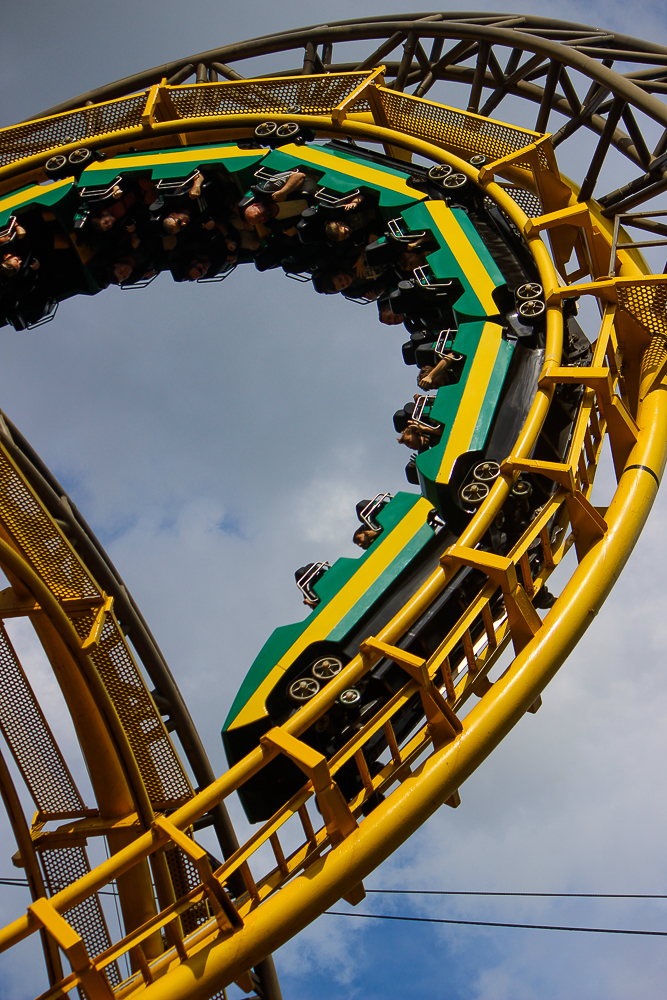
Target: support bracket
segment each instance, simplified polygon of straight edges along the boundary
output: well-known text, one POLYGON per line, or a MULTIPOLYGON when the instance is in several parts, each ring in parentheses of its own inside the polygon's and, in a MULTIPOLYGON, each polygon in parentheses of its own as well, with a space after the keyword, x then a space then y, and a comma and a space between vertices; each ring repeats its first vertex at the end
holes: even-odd
POLYGON ((157 816, 153 823, 153 828, 159 833, 165 835, 188 856, 195 866, 212 906, 220 930, 229 931, 243 927, 243 921, 221 884, 212 871, 207 852, 202 847, 180 830, 164 816, 157 816))
POLYGON ((34 901, 28 908, 41 926, 56 942, 68 958, 73 970, 77 974, 86 993, 90 1000, 113 1000, 113 994, 103 973, 96 969, 89 956, 82 938, 74 929, 56 910, 48 899, 43 897, 34 901))
POLYGON ((277 749, 295 763, 311 781, 327 831, 334 846, 338 844, 357 829, 357 824, 348 804, 338 786, 332 778, 326 758, 321 754, 302 741, 292 736, 280 727, 274 727, 260 737, 260 744, 277 749))
POLYGON ((579 490, 576 490, 566 498, 578 559, 580 561, 593 545, 605 535, 608 529, 607 523, 599 512, 586 498, 579 490))
POLYGON ((533 606, 522 585, 518 582, 515 565, 510 558, 454 544, 448 548, 441 558, 441 565, 454 564, 467 565, 482 571, 502 589, 514 648, 517 654, 527 645, 542 626, 542 621, 533 606))
POLYGON ((398 648, 385 643, 371 636, 360 645, 360 651, 363 656, 373 652, 378 653, 401 666, 418 685, 422 703, 433 742, 436 749, 452 741, 462 730, 462 724, 441 692, 433 683, 428 673, 425 660, 398 648))

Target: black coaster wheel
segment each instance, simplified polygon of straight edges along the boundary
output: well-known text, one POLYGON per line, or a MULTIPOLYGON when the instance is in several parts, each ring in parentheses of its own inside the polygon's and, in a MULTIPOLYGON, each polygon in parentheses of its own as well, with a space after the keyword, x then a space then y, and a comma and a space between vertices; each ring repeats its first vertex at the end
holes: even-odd
POLYGON ((87 165, 93 158, 93 153, 88 148, 81 147, 72 151, 67 158, 69 164, 77 169, 80 169, 87 165))
POLYGON ((326 682, 338 674, 343 668, 343 663, 338 657, 326 657, 316 661, 311 668, 311 672, 316 680, 326 682))
POLYGON ((540 298, 543 294, 543 288, 538 282, 526 282, 517 288, 515 292, 515 297, 518 302, 522 302, 540 298))
POLYGON ((530 299, 521 302, 518 309, 518 313, 523 322, 529 325, 533 325, 542 318, 546 311, 545 303, 540 299, 530 299))
POLYGON ((489 489, 488 484, 474 480, 463 487, 460 492, 460 497, 465 509, 472 510, 480 506, 489 494, 489 489))
POLYGON ((302 677, 293 682, 289 687, 288 691, 291 699, 298 703, 303 703, 308 701, 316 695, 320 689, 320 684, 316 679, 307 677, 302 677))
POLYGON ((465 174, 457 172, 455 173, 450 173, 442 182, 443 187, 448 190, 459 190, 465 187, 468 183, 468 179, 465 174))
POLYGON ((474 479, 482 483, 491 483, 500 475, 500 467, 498 463, 494 461, 486 461, 478 464, 473 471, 474 479))
POLYGON ((428 172, 428 177, 430 180, 442 185, 447 177, 452 173, 452 167, 448 164, 438 164, 431 167, 428 172))
POLYGON ((56 179, 62 177, 67 172, 68 164, 68 158, 62 154, 56 154, 47 160, 44 168, 46 173, 49 178, 56 179))
POLYGON ((299 124, 295 122, 289 122, 281 125, 276 129, 275 138, 283 142, 293 142, 301 135, 301 128, 299 124))
POLYGON ((271 138, 274 137, 277 131, 278 127, 277 123, 270 121, 259 124, 254 131, 254 137, 259 140, 266 141, 271 138))
POLYGON ((512 488, 511 495, 518 498, 528 498, 532 495, 533 489, 532 485, 525 480, 519 479, 512 488))

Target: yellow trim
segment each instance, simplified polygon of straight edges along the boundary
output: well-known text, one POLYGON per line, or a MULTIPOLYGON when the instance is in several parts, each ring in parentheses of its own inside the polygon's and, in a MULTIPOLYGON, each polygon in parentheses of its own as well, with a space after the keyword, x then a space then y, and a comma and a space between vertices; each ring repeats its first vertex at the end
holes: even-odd
POLYGON ((349 610, 369 589, 423 526, 432 504, 422 497, 391 532, 384 542, 373 551, 359 569, 304 631, 258 687, 250 699, 241 710, 229 728, 237 728, 267 716, 265 704, 266 698, 277 682, 301 652, 314 642, 326 638, 349 610))
POLYGON ((454 213, 443 201, 429 201, 424 206, 432 217, 436 225, 442 234, 484 310, 488 314, 493 315, 498 313, 498 307, 493 297, 496 286, 454 213))
MULTIPOLYGON (((289 144, 281 147, 280 151, 292 156, 302 163, 308 163, 349 176, 355 180, 368 182, 406 196, 407 199, 424 200, 426 195, 410 187, 402 180, 394 175, 357 162, 352 163, 344 159, 313 148, 289 144)), ((253 155, 253 150, 242 150, 237 147, 228 147, 224 149, 206 150, 191 147, 182 150, 167 152, 158 150, 142 155, 132 155, 131 160, 131 167, 148 167, 172 163, 191 162, 200 159, 207 162, 219 160, 249 157, 253 155)), ((87 168, 84 176, 100 171, 106 171, 128 167, 128 156, 123 156, 96 163, 87 168)))
POLYGON ((130 155, 118 156, 101 162, 97 162, 86 169, 84 176, 94 172, 133 167, 142 167, 161 166, 165 164, 193 161, 211 162, 217 160, 250 157, 254 155, 254 150, 242 150, 232 145, 221 151, 220 147, 214 148, 191 147, 181 150, 166 152, 158 149, 144 155, 130 155))
POLYGON ((13 193, 4 198, 0 199, 0 212, 21 204, 27 201, 31 201, 37 199, 39 195, 71 184, 72 178, 70 177, 55 182, 50 185, 40 185, 36 184, 22 190, 13 193))
MULTIPOLYGON (((351 162, 316 148, 290 144, 280 147, 280 151, 296 158, 299 162, 308 163, 352 177, 355 181, 368 182, 387 189, 404 195, 409 199, 417 201, 426 199, 426 194, 408 186, 405 181, 387 172, 375 169, 358 161, 351 162)), ((350 148, 350 154, 354 156, 354 149, 350 148)))
POLYGON ((486 396, 486 388, 492 375, 502 340, 502 326, 488 321, 484 327, 450 434, 435 482, 448 482, 456 458, 469 449, 486 396))

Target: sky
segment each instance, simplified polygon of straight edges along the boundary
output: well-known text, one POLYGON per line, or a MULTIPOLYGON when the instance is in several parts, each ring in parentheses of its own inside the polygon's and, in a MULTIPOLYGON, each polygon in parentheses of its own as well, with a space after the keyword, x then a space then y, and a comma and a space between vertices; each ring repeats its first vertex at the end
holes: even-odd
MULTIPOLYGON (((240 681, 273 628, 304 617, 292 572, 306 562, 358 554, 351 543, 355 502, 362 497, 405 488, 403 450, 396 445, 390 414, 414 393, 414 372, 401 361, 402 328, 381 328, 374 310, 322 295, 277 273, 237 269, 223 285, 187 287, 164 275, 143 291, 108 290, 97 297, 65 301, 52 324, 26 334, 0 328, 0 405, 58 476, 105 545, 138 602, 182 688, 217 773, 225 767, 219 731, 240 681)), ((665 565, 667 561, 667 497, 660 495, 636 550, 602 612, 543 696, 542 710, 525 718, 462 789, 460 809, 442 809, 365 882, 368 888, 517 892, 667 893, 665 852, 667 717, 665 565)), ((667 963, 666 939, 373 921, 325 915, 275 955, 285 1000, 400 1000, 495 1000, 663 998, 667 963)), ((3 9, 0 45, 0 127, 78 93, 168 60, 255 35, 317 22, 405 9, 406 3, 342 2, 334 9, 318 0, 285 4, 116 0, 112 5, 30 1, 3 9)), ((533 900, 509 897, 369 896, 359 912, 507 922, 667 930, 667 901, 533 900)), ((667 43, 667 12, 658 2, 577 4, 565 2, 514 3, 510 10, 561 17, 667 43)), ((74 739, 48 666, 21 622, 11 630, 62 746, 74 751, 74 739)), ((32 942, 19 955, 0 956, 0 998, 22 1000, 46 988, 32 942)), ((28 901, 21 889, 0 887, 0 921, 17 917, 28 901)), ((576 176, 592 141, 586 138, 559 153, 562 171, 576 176)), ((14 876, 11 833, 0 824, 0 876, 14 876)), ((607 503, 613 487, 609 470, 601 471, 595 503, 607 503)), ((622 168, 610 163, 604 178, 615 184, 622 168)), ((243 833, 240 809, 230 807, 243 833)), ((74 769, 84 791, 86 774, 74 769)))

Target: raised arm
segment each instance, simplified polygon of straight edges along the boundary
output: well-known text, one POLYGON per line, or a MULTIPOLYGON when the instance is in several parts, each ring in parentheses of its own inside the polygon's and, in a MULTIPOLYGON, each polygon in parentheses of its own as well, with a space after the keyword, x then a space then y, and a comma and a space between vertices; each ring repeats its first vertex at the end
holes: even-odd
POLYGON ((306 175, 300 171, 296 170, 291 172, 290 176, 286 180, 282 187, 277 191, 273 192, 272 196, 272 200, 279 202, 285 200, 290 193, 301 188, 306 179, 306 175))

